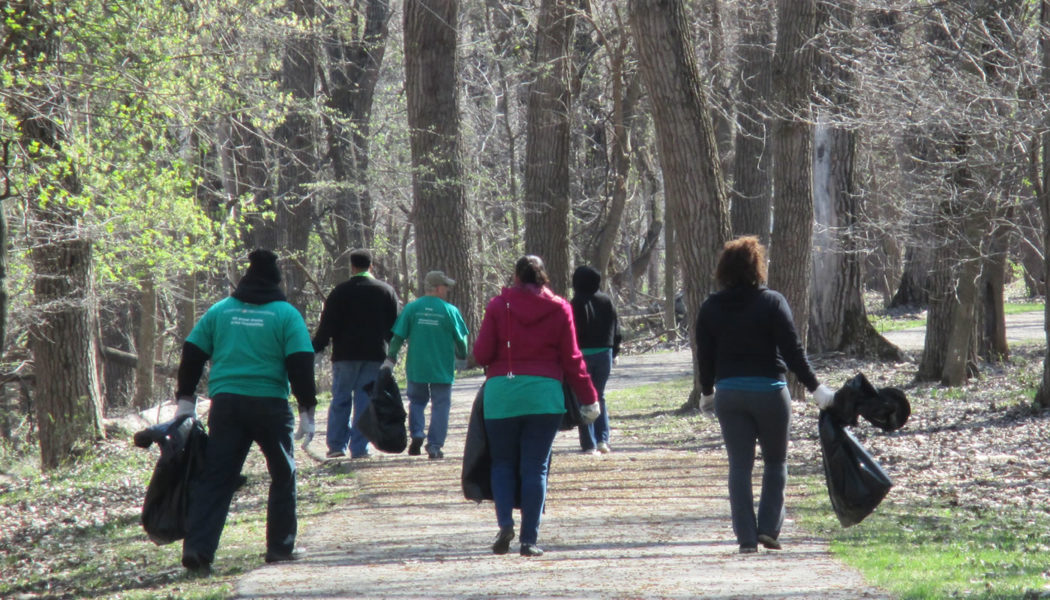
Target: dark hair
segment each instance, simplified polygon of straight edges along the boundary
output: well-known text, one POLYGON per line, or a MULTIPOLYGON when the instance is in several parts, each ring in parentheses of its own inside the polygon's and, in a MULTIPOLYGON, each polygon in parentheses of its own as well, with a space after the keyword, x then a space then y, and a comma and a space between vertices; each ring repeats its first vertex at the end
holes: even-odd
POLYGON ((372 260, 372 255, 367 249, 355 249, 350 254, 350 262, 352 266, 358 269, 367 269, 371 266, 372 260))
POLYGON ((541 258, 534 255, 525 255, 518 260, 515 265, 515 274, 521 283, 540 285, 545 285, 550 281, 541 258))
POLYGON ((724 288, 731 288, 741 286, 749 286, 754 287, 766 284, 766 249, 755 236, 742 236, 725 243, 717 264, 715 276, 718 284, 724 288))
POLYGON ((267 249, 258 248, 252 251, 249 255, 249 265, 245 274, 245 279, 256 280, 275 285, 280 283, 281 279, 281 274, 277 264, 278 258, 275 253, 267 249))

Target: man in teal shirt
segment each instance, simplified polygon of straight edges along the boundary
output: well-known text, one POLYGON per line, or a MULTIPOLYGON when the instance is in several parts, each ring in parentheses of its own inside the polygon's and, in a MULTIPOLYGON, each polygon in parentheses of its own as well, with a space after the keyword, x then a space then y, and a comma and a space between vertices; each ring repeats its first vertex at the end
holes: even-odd
POLYGON ((447 435, 452 386, 457 359, 464 360, 467 354, 467 329, 459 310, 447 301, 448 291, 455 282, 440 271, 431 271, 425 275, 424 284, 425 295, 405 306, 395 322, 387 358, 382 367, 392 369, 404 340, 409 342, 406 361, 407 393, 410 402, 409 427, 412 440, 409 450, 409 455, 420 455, 423 443, 430 459, 440 459, 444 457, 442 449, 447 435), (431 402, 431 424, 424 440, 425 410, 427 402, 431 402))
POLYGON ((184 343, 178 374, 176 416, 195 415, 196 391, 206 362, 212 362, 207 385, 211 403, 208 421, 208 439, 202 472, 191 484, 182 559, 183 566, 194 571, 210 571, 236 486, 232 484, 237 478, 254 441, 264 454, 271 481, 267 503, 265 562, 297 560, 302 554, 295 546, 297 529, 296 506, 296 472, 293 443, 295 418, 289 405, 289 388, 296 397, 300 416, 299 437, 309 440, 315 431, 314 414, 317 401, 313 365, 313 349, 303 316, 285 299, 275 253, 260 248, 249 255, 250 266, 231 295, 213 305, 199 320, 184 343))

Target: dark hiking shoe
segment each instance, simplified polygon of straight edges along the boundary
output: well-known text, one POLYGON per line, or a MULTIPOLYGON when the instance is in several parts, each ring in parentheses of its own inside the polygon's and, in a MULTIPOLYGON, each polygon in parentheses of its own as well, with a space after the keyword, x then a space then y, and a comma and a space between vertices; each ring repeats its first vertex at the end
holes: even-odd
POLYGON ((538 557, 543 555, 544 551, 536 545, 530 544, 522 544, 520 550, 520 555, 524 557, 538 557))
POLYGON ((749 554, 757 552, 757 546, 740 545, 739 550, 739 554, 749 554))
POLYGON ((515 538, 515 532, 513 527, 503 527, 499 532, 494 540, 492 547, 492 553, 499 555, 506 554, 509 550, 510 543, 515 538))
POLYGON ((181 559, 181 563, 183 567, 193 574, 198 575, 209 575, 211 570, 211 561, 205 559, 195 552, 191 551, 184 551, 181 559))
POLYGON ((424 438, 412 438, 411 445, 409 446, 408 453, 409 455, 416 456, 421 455, 421 449, 424 442, 424 438))
POLYGON ((304 558, 306 554, 304 550, 300 548, 295 548, 289 552, 284 552, 268 551, 265 556, 265 563, 271 563, 295 561, 304 558))
POLYGON ((346 456, 345 452, 341 451, 331 451, 326 454, 326 458, 331 459, 342 458, 346 456))
POLYGON ((429 459, 433 460, 444 459, 444 454, 440 448, 428 445, 426 449, 429 459))
POLYGON ((764 534, 759 534, 757 537, 758 542, 762 544, 766 549, 776 550, 780 550, 782 547, 779 541, 771 536, 764 534))

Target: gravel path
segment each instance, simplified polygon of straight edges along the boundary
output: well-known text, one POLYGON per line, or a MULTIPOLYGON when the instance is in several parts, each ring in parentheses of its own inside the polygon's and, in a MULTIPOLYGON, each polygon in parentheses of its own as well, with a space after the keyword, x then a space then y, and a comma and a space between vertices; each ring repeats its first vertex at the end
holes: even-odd
MULTIPOLYGON (((366 461, 345 461, 345 468, 354 470, 360 492, 329 514, 301 522, 299 543, 309 551, 308 557, 300 562, 264 566, 245 575, 236 586, 237 598, 343 599, 352 598, 442 599, 447 598, 734 598, 827 599, 889 598, 885 593, 867 587, 858 574, 830 557, 824 540, 805 537, 789 519, 783 530, 784 551, 739 556, 729 523, 725 457, 720 448, 689 452, 652 448, 618 437, 613 413, 613 453, 602 456, 581 455, 574 434, 560 433, 555 445, 547 508, 540 532, 540 544, 548 553, 532 560, 519 557, 516 542, 508 555, 494 556, 488 547, 496 530, 493 506, 464 500, 459 487, 460 458, 469 408, 481 377, 457 380, 445 461, 399 455, 382 455, 366 461)), ((691 374, 688 351, 622 358, 614 370, 609 389, 637 386, 691 374)), ((323 442, 314 442, 313 452, 323 451, 323 442)))

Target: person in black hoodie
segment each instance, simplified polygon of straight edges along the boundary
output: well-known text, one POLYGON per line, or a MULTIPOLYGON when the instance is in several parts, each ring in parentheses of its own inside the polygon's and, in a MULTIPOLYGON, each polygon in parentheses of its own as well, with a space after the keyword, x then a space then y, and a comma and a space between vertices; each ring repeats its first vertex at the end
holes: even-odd
POLYGON ((399 301, 393 287, 371 275, 372 255, 367 250, 359 249, 350 253, 351 277, 335 287, 325 300, 318 326, 313 338, 314 352, 322 353, 331 340, 332 346, 332 400, 329 407, 326 439, 329 458, 342 458, 349 446, 351 458, 367 458, 369 441, 354 424, 368 408, 370 397, 365 388, 376 380, 380 369, 386 359, 393 327, 400 309, 399 301))
POLYGON ((206 362, 212 361, 207 385, 211 403, 208 419, 208 439, 202 473, 191 484, 182 562, 187 569, 206 572, 211 567, 238 478, 252 443, 257 443, 264 455, 271 480, 267 505, 266 562, 293 561, 302 555, 295 545, 297 529, 295 468, 293 434, 295 419, 288 402, 289 385, 298 402, 300 417, 299 437, 311 437, 314 430, 314 411, 317 404, 313 365, 313 347, 303 317, 286 299, 280 287, 281 276, 274 252, 260 249, 249 254, 250 265, 231 296, 213 305, 199 320, 184 343, 177 378, 177 416, 196 414, 196 390, 206 362))
POLYGON ((582 453, 610 453, 609 438, 609 418, 604 395, 604 389, 610 375, 613 361, 620 351, 621 336, 617 314, 610 297, 600 291, 601 275, 596 269, 585 265, 577 268, 573 273, 572 282, 574 293, 571 303, 575 325, 577 341, 598 396, 601 412, 598 418, 591 424, 579 426, 579 439, 582 453))
POLYGON ((835 393, 819 382, 811 367, 795 327, 791 311, 783 295, 766 287, 766 250, 755 236, 745 236, 726 242, 719 258, 715 275, 720 291, 708 297, 701 306, 696 324, 697 354, 703 406, 713 403, 727 451, 729 462, 729 491, 732 525, 742 554, 756 552, 759 542, 768 549, 780 549, 779 535, 784 516, 784 495, 787 473, 786 460, 791 411, 785 373, 790 369, 813 395, 820 409, 830 405, 835 393), (764 468, 757 518, 753 501, 752 480, 756 440, 761 448, 764 468))

